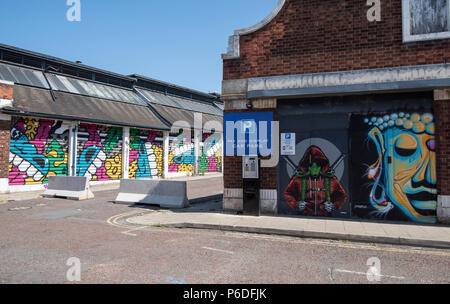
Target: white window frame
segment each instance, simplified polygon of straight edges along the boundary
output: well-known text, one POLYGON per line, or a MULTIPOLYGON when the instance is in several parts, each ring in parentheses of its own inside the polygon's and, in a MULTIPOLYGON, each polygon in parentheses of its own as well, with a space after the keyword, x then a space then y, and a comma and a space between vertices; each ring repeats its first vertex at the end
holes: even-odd
POLYGON ((445 39, 450 38, 450 0, 447 0, 448 4, 447 7, 448 25, 449 29, 445 32, 435 33, 423 34, 411 35, 411 23, 410 4, 410 0, 402 0, 402 12, 403 34, 403 42, 427 41, 428 40, 445 39))

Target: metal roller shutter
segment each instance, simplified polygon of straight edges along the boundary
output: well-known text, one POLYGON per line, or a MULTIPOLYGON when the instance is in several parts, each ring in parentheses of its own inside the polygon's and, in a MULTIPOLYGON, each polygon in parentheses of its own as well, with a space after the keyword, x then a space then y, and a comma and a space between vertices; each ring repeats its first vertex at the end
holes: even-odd
POLYGON ((169 173, 195 173, 195 161, 194 144, 193 139, 189 142, 183 138, 183 135, 180 135, 176 137, 171 137, 169 149, 169 158, 168 162, 169 166, 169 173))
POLYGON ((163 157, 164 159, 163 150, 163 136, 162 132, 148 130, 130 129, 130 141, 129 164, 129 179, 144 179, 149 178, 162 177, 164 169, 163 157))
POLYGON ((26 185, 41 184, 48 183, 48 176, 68 176, 69 126, 60 121, 19 117, 12 119, 11 130, 10 152, 9 167, 9 185, 26 185))
POLYGON ((93 181, 102 181, 117 180, 122 178, 122 149, 123 129, 118 127, 110 127, 93 124, 86 124, 82 123, 79 127, 78 135, 77 154, 77 176, 87 176, 93 181))
POLYGON ((200 173, 204 173, 221 172, 222 170, 222 157, 221 136, 217 134, 204 133, 203 136, 202 146, 199 157, 199 169, 200 173))

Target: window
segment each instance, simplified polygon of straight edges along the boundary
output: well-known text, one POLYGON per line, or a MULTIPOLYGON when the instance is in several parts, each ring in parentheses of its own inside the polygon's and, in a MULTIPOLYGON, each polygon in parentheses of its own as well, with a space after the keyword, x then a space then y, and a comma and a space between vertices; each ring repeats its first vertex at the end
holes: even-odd
POLYGON ((403 41, 405 42, 429 40, 450 38, 450 0, 402 0, 403 10, 403 41))

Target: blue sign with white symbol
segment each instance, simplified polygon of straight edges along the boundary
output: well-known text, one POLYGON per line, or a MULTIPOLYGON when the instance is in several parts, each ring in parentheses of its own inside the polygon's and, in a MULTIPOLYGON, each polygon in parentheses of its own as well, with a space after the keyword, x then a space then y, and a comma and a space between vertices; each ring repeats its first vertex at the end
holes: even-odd
POLYGON ((268 156, 272 154, 272 132, 273 112, 250 112, 246 113, 224 113, 224 126, 225 156, 268 156))

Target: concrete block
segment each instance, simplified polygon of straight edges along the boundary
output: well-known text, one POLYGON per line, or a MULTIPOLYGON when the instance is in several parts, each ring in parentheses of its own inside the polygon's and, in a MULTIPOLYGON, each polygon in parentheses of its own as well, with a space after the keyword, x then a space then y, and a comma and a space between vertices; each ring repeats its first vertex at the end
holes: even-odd
POLYGON ((48 187, 43 194, 44 197, 56 197, 65 198, 73 200, 85 200, 94 198, 94 195, 91 191, 89 185, 89 181, 87 177, 79 177, 57 176, 50 176, 49 179, 48 187))
POLYGON ((438 207, 439 206, 442 208, 450 208, 450 196, 440 196, 438 207))
POLYGON ((277 214, 277 190, 260 190, 260 210, 262 214, 268 214, 273 215, 277 214))
POLYGON ((438 199, 438 207, 437 211, 438 219, 439 223, 448 224, 450 224, 450 207, 446 207, 450 205, 450 196, 439 196, 438 199))
POLYGON ((223 210, 226 211, 233 211, 237 212, 239 211, 243 211, 243 199, 241 198, 224 198, 223 203, 223 210))
POLYGON ((189 203, 187 195, 187 181, 159 180, 121 180, 119 193, 115 201, 116 203, 125 204, 145 204, 158 205, 164 208, 184 208, 189 206, 189 203))
POLYGON ((245 94, 247 93, 248 83, 248 79, 234 79, 232 80, 224 80, 222 83, 222 93, 225 94, 245 94))

